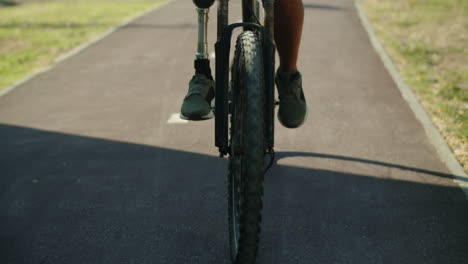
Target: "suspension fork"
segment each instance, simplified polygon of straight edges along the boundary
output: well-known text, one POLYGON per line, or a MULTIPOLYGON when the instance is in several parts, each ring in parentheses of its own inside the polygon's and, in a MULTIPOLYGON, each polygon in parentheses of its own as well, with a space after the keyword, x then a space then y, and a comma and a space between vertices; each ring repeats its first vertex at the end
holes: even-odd
POLYGON ((275 73, 275 54, 276 50, 274 42, 274 6, 275 0, 263 0, 263 5, 265 13, 265 18, 264 22, 265 32, 263 43, 264 43, 264 66, 265 70, 264 74, 265 78, 265 127, 266 132, 265 143, 267 153, 274 153, 274 129, 275 89, 275 85, 274 81, 275 73))
POLYGON ((216 59, 216 80, 215 101, 216 105, 215 110, 215 145, 218 149, 221 157, 229 153, 228 136, 229 106, 228 102, 229 72, 229 57, 230 41, 226 41, 227 35, 225 37, 228 26, 228 22, 229 0, 218 0, 217 41, 215 45, 216 59))

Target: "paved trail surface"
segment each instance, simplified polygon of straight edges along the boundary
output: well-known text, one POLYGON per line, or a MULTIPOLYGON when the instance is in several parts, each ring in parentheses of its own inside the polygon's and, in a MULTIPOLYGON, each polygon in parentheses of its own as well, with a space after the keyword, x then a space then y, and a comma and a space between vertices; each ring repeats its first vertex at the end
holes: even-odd
MULTIPOLYGON (((3 263, 115 264, 120 263, 228 263, 225 181, 227 161, 219 158, 213 145, 214 122, 166 123, 172 114, 177 113, 191 75, 196 34, 196 14, 191 1, 176 0, 126 26, 51 70, 25 83, 0 99, 0 255, 3 263)), ((258 263, 331 263, 468 263, 468 202, 437 155, 425 133, 382 65, 361 25, 352 0, 305 0, 306 20, 300 60, 310 111, 308 122, 300 129, 290 130, 277 126, 278 163, 266 177, 264 217, 258 263)), ((211 45, 215 36, 215 7, 211 13, 211 45)), ((238 1, 232 1, 232 10, 240 9, 238 1)), ((240 17, 236 11, 233 22, 240 17)))

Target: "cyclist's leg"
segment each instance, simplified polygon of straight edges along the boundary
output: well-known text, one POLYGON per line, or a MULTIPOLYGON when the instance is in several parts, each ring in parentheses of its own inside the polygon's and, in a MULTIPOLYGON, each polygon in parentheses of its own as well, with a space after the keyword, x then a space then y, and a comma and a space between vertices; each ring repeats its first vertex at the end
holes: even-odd
POLYGON ((278 89, 279 99, 279 105, 278 116, 279 120, 285 127, 292 128, 299 127, 305 121, 307 113, 307 107, 302 87, 302 79, 301 75, 297 69, 297 62, 304 18, 304 10, 302 0, 275 0, 275 40, 280 59, 280 66, 277 73, 275 81, 278 89))
POLYGON ((287 72, 292 72, 297 70, 296 66, 301 38, 304 18, 304 10, 302 0, 275 0, 275 33, 275 40, 280 59, 280 70, 287 72))

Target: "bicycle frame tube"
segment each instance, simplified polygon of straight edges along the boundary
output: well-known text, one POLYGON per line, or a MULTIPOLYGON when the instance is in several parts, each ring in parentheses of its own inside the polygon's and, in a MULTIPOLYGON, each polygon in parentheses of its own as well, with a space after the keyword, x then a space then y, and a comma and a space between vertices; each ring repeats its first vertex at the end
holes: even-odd
POLYGON ((254 16, 259 17, 258 10, 259 10, 258 5, 259 4, 257 0, 242 0, 242 4, 243 22, 257 23, 256 22, 254 16))

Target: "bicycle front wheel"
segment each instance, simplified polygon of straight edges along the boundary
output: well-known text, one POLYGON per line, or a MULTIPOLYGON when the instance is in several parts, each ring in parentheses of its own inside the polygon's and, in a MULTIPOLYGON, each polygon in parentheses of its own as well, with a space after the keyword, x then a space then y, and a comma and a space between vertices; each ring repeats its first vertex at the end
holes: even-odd
POLYGON ((263 194, 264 145, 264 74, 262 44, 258 33, 251 31, 245 31, 238 37, 236 47, 232 72, 231 92, 232 96, 231 103, 232 108, 231 115, 231 134, 230 143, 231 147, 229 167, 228 188, 229 227, 231 254, 234 264, 246 264, 255 263, 259 240, 263 194))

